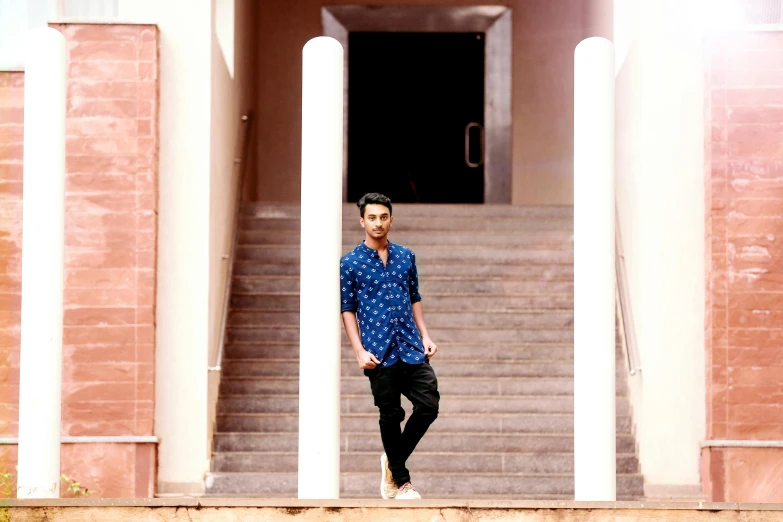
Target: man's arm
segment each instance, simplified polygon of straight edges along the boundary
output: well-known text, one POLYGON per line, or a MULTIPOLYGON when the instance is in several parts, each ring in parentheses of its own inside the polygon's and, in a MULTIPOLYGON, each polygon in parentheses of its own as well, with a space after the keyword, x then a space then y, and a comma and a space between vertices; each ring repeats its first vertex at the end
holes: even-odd
POLYGON ((377 358, 365 350, 361 341, 359 327, 356 312, 358 305, 358 301, 353 271, 341 260, 341 272, 340 276, 341 284, 341 315, 346 332, 352 347, 356 355, 359 366, 363 369, 373 369, 381 362, 377 358))
POLYGON ((430 338, 424 319, 421 301, 418 301, 412 304, 412 310, 415 322, 422 337, 425 353, 429 359, 437 353, 438 349, 437 345, 430 338))
POLYGON ((438 349, 434 342, 430 338, 424 319, 422 306, 421 302, 422 298, 419 292, 418 274, 415 253, 411 251, 410 255, 411 263, 411 267, 409 275, 409 294, 412 305, 412 311, 415 322, 422 337, 424 351, 426 356, 430 358, 435 355, 438 349))
POLYGON ((357 358, 360 368, 365 369, 373 369, 381 362, 373 355, 365 350, 361 342, 358 323, 356 313, 352 311, 346 311, 341 313, 346 333, 357 358))

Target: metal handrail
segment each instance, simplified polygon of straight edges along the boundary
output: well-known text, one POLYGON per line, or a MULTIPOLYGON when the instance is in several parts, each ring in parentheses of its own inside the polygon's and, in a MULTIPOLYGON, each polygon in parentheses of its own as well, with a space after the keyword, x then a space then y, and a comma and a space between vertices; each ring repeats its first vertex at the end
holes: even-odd
POLYGON ((616 259, 616 276, 620 306, 620 312, 624 337, 629 373, 633 375, 642 370, 635 333, 635 329, 632 312, 625 263, 625 259, 620 228, 619 216, 616 209, 615 237, 616 259))
POLYGON ((208 366, 208 371, 221 371, 230 302, 231 293, 232 295, 234 263, 237 246, 240 211, 245 182, 245 170, 249 147, 252 122, 252 110, 241 116, 241 121, 244 126, 244 141, 241 146, 241 152, 239 157, 234 157, 234 164, 239 166, 238 186, 236 194, 230 253, 222 258, 228 261, 228 269, 223 302, 223 307, 218 350, 214 366, 208 366))

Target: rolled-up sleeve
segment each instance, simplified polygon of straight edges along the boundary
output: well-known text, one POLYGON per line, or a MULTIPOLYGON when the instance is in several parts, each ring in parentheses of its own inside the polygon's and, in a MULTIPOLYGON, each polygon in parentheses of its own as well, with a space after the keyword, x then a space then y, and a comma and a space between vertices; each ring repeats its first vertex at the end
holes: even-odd
POLYGON ((353 271, 345 261, 341 261, 340 266, 341 307, 341 313, 348 311, 356 312, 358 308, 358 301, 356 293, 356 285, 353 271))
POLYGON ((419 292, 419 285, 417 268, 415 255, 412 250, 410 256, 411 262, 411 266, 409 274, 409 288, 410 300, 411 304, 422 301, 422 298, 419 292))

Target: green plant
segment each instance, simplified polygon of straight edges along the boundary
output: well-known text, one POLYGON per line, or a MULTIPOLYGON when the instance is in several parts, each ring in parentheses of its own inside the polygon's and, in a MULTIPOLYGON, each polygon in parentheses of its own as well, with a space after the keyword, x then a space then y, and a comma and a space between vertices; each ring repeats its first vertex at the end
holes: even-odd
POLYGON ((79 483, 71 479, 64 474, 62 474, 60 480, 65 483, 65 490, 61 490, 61 497, 71 496, 75 498, 86 496, 93 494, 93 492, 87 488, 82 487, 79 483))
POLYGON ((13 476, 10 472, 4 471, 0 473, 0 498, 12 498, 14 493, 13 482, 13 476))
POLYGON ((8 506, 10 503, 9 499, 15 496, 14 493, 14 478, 13 474, 7 471, 0 471, 0 498, 4 500, 0 500, 0 522, 11 522, 11 511, 8 506))
MULTIPOLYGON (((68 497, 77 498, 92 495, 94 492, 85 487, 82 487, 80 483, 63 474, 59 479, 64 483, 61 489, 61 497, 68 497)), ((0 498, 11 498, 15 497, 14 484, 14 476, 11 472, 5 471, 0 471, 0 498)), ((2 522, 2 518, 0 516, 0 522, 2 522)))

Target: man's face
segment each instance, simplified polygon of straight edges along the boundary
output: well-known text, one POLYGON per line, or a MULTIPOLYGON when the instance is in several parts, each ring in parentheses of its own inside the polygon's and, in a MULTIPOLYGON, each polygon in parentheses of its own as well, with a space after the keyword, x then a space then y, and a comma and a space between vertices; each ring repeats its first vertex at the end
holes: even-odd
POLYGON ((385 205, 377 204, 370 204, 365 207, 364 215, 360 220, 361 225, 365 229, 367 234, 373 238, 381 240, 386 238, 394 218, 390 215, 389 209, 385 205))

